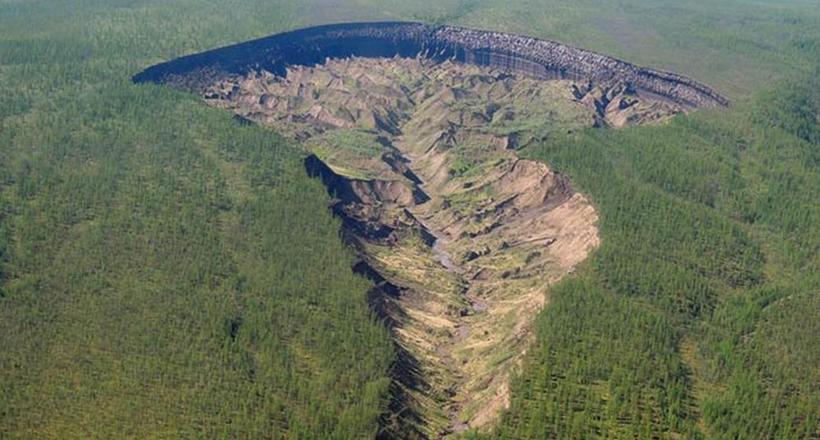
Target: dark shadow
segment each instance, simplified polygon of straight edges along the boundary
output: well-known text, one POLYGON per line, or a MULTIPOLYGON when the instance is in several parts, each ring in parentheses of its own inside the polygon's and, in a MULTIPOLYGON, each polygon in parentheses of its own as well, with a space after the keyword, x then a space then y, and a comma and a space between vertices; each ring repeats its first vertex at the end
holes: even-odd
MULTIPOLYGON (((360 240, 382 240, 387 238, 393 230, 386 226, 380 229, 364 222, 347 213, 346 207, 361 202, 350 185, 350 181, 336 174, 315 155, 310 155, 304 161, 306 172, 312 177, 319 178, 326 186, 329 194, 334 198, 331 208, 334 214, 342 219, 342 236, 344 241, 352 246, 357 252, 360 258, 351 268, 353 272, 371 281, 373 286, 368 293, 368 303, 372 311, 392 334, 407 318, 406 314, 398 305, 397 300, 408 290, 390 282, 366 261, 360 240)), ((393 339, 395 357, 389 373, 391 378, 387 411, 379 417, 379 430, 376 438, 380 440, 405 439, 427 439, 421 428, 426 423, 414 408, 418 407, 409 390, 424 391, 430 386, 424 379, 419 361, 410 353, 393 339)))
POLYGON ((681 75, 642 67, 604 55, 552 41, 504 33, 469 29, 451 26, 434 26, 410 22, 367 22, 325 25, 297 30, 183 57, 147 68, 132 78, 134 82, 166 83, 181 89, 197 91, 225 75, 245 75, 251 72, 267 71, 280 76, 287 75, 287 67, 292 65, 315 66, 330 58, 364 57, 368 58, 423 57, 437 62, 452 60, 467 64, 492 67, 506 73, 541 79, 560 79, 581 80, 601 84, 622 84, 642 93, 657 95, 686 107, 727 106, 729 101, 708 86, 681 75))

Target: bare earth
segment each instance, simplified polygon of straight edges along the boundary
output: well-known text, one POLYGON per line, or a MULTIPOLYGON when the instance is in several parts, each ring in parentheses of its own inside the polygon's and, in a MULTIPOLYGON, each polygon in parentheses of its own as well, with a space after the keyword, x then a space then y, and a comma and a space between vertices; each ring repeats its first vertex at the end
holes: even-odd
POLYGON ((206 101, 299 139, 327 166, 319 171, 337 194, 336 211, 345 218, 347 236, 358 250, 366 273, 377 283, 373 296, 374 309, 390 324, 396 343, 407 359, 395 368, 394 415, 384 428, 388 432, 414 432, 417 437, 436 438, 464 430, 488 426, 509 403, 509 382, 531 342, 533 317, 546 305, 548 288, 579 265, 599 243, 596 210, 587 198, 573 189, 567 177, 551 171, 545 164, 518 158, 515 150, 554 134, 592 126, 621 126, 663 120, 683 110, 657 97, 639 96, 621 84, 597 85, 582 82, 533 80, 479 67, 411 59, 365 59, 328 60, 323 66, 292 68, 285 79, 263 72, 222 79, 205 90, 206 101))

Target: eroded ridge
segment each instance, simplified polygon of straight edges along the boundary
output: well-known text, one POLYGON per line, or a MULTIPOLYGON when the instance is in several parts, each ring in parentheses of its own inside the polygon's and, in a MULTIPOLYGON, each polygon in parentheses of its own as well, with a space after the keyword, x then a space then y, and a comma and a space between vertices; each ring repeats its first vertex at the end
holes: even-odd
POLYGON ((586 197, 572 189, 567 179, 543 164, 518 158, 515 149, 551 135, 601 123, 619 125, 638 120, 655 120, 681 111, 675 104, 642 99, 621 84, 600 88, 587 82, 543 81, 510 75, 502 71, 454 63, 405 58, 373 59, 333 59, 317 67, 292 67, 284 77, 265 72, 223 77, 201 91, 209 103, 301 139, 313 155, 306 161, 309 171, 321 177, 337 198, 333 209, 345 219, 345 231, 362 259, 354 269, 376 282, 371 302, 390 325, 402 359, 395 373, 393 414, 384 421, 385 437, 438 437, 491 422, 508 403, 508 381, 530 342, 533 317, 545 305, 547 288, 583 261, 599 241, 595 224, 598 216, 586 197))

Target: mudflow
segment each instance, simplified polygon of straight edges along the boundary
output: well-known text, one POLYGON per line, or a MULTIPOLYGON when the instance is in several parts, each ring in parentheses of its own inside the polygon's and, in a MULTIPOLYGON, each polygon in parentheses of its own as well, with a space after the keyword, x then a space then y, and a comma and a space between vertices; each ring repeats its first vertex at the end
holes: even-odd
POLYGON ((284 78, 263 71, 240 76, 226 74, 202 91, 207 102, 301 140, 311 154, 305 163, 311 173, 321 177, 335 197, 333 209, 343 218, 346 236, 357 250, 360 260, 353 269, 374 281, 371 304, 391 328, 399 357, 393 372, 391 413, 383 417, 381 438, 439 438, 471 428, 486 427, 509 403, 509 382, 531 342, 533 318, 547 303, 549 286, 574 270, 599 243, 596 209, 584 195, 574 191, 567 177, 550 170, 545 164, 517 158, 516 150, 555 134, 592 126, 617 126, 661 121, 683 109, 656 96, 642 96, 625 84, 559 80, 546 81, 514 76, 491 68, 407 58, 378 59, 351 58, 329 60, 315 67, 291 67, 284 78))

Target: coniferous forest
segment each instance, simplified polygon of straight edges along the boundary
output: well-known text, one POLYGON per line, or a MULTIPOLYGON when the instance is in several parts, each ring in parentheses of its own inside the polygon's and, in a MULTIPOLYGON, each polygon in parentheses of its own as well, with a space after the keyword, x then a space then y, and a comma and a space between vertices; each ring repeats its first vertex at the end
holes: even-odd
POLYGON ((698 78, 731 98, 732 106, 680 115, 663 124, 610 130, 592 128, 553 136, 520 152, 524 157, 545 162, 589 196, 599 212, 600 246, 577 271, 550 289, 547 305, 536 319, 534 342, 510 386, 510 406, 492 429, 464 434, 465 438, 510 439, 820 439, 820 4, 814 0, 744 2, 736 0, 581 0, 304 1, 122 0, 0 0, 0 438, 226 438, 359 439, 376 437, 390 404, 390 375, 398 356, 386 327, 369 308, 367 296, 373 282, 350 271, 355 253, 344 243, 324 185, 304 172, 302 145, 267 128, 239 123, 228 113, 202 104, 198 97, 161 86, 132 84, 131 76, 150 65, 187 54, 305 26, 340 21, 390 19, 459 24, 549 38, 698 78))

